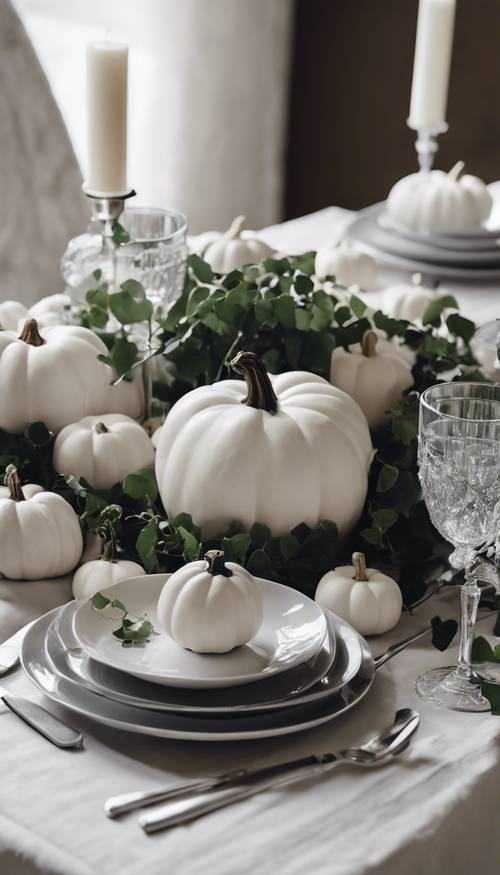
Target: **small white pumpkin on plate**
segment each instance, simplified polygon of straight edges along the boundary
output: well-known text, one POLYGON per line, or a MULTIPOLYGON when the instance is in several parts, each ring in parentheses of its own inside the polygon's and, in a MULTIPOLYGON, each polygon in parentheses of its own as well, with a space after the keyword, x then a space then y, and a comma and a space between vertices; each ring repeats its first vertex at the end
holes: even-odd
POLYGON ((77 564, 82 553, 83 541, 79 520, 70 504, 56 493, 41 491, 29 497, 24 494, 15 466, 9 465, 6 470, 5 482, 9 489, 9 497, 0 498, 0 574, 7 578, 32 580, 56 577, 69 573, 77 564))
POLYGON ((116 559, 113 544, 107 543, 101 558, 88 561, 81 565, 76 571, 73 577, 72 587, 74 599, 85 600, 90 598, 97 592, 101 591, 123 579, 145 575, 145 571, 139 564, 132 561, 121 559, 116 559))
POLYGON ((393 628, 399 621, 402 610, 402 596, 398 585, 392 578, 375 569, 366 568, 364 553, 355 552, 352 557, 352 566, 340 566, 324 575, 319 582, 314 599, 321 606, 339 615, 365 636, 382 634, 393 628))
POLYGON ((406 320, 419 324, 429 304, 446 293, 443 289, 431 288, 423 285, 421 273, 415 273, 412 277, 412 283, 399 283, 385 289, 382 300, 382 309, 390 316, 396 319, 406 320))
POLYGON ((262 598, 258 582, 251 574, 238 564, 224 561, 223 551, 213 550, 207 552, 204 559, 189 563, 172 574, 164 585, 159 598, 157 610, 160 624, 170 637, 183 647, 199 653, 224 653, 245 644, 255 636, 262 622, 262 598))
POLYGON ((410 388, 414 382, 410 364, 400 355, 389 341, 381 341, 381 349, 378 348, 379 340, 377 333, 369 328, 364 334, 360 344, 351 345, 348 352, 342 347, 335 348, 332 354, 330 382, 353 398, 363 411, 370 428, 376 428, 387 422, 391 411, 400 400, 404 391, 410 388))
POLYGON ((462 175, 465 162, 459 161, 448 173, 438 170, 414 173, 399 180, 390 191, 387 201, 387 214, 394 223, 417 232, 459 232, 477 230, 487 219, 491 211, 493 201, 486 185, 481 179, 470 175, 462 175))
POLYGON ((366 420, 357 403, 319 376, 308 372, 292 371, 271 377, 254 352, 241 351, 230 364, 245 380, 226 380, 194 389, 182 397, 171 409, 160 432, 156 456, 156 474, 161 498, 171 520, 183 512, 191 514, 206 540, 223 532, 237 519, 248 529, 257 522, 268 526, 274 535, 285 535, 302 521, 314 528, 323 519, 334 520, 343 536, 359 518, 365 500, 373 451, 366 420))
POLYGON ((263 241, 255 237, 249 236, 241 236, 245 220, 245 216, 239 216, 232 223, 228 230, 217 239, 206 246, 203 252, 203 258, 216 272, 226 273, 249 264, 255 264, 274 254, 274 250, 263 241))
POLYGON ((376 263, 374 258, 348 239, 344 239, 337 247, 326 246, 318 250, 315 259, 315 274, 320 280, 324 280, 327 276, 334 276, 337 283, 346 287, 358 286, 363 290, 368 291, 374 288, 376 280, 376 263))
POLYGON ((106 414, 85 417, 78 422, 67 426, 59 433, 54 444, 53 461, 55 470, 62 475, 73 475, 78 479, 83 478, 96 489, 106 489, 123 480, 127 475, 140 469, 154 467, 154 448, 150 438, 142 427, 130 417, 120 414, 106 414))

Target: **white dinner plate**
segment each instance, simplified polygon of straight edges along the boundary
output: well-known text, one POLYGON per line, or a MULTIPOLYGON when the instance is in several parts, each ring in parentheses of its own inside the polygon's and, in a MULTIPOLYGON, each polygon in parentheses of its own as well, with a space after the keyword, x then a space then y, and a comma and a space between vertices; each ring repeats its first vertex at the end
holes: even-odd
MULTIPOLYGON (((45 643, 48 659, 57 674, 89 691, 130 706, 194 714, 228 714, 257 712, 295 705, 305 692, 316 685, 329 673, 334 661, 337 641, 333 615, 327 614, 327 622, 332 624, 319 650, 311 659, 288 671, 253 684, 210 690, 188 690, 150 683, 96 662, 79 646, 72 629, 72 619, 78 603, 72 602, 61 609, 48 631, 45 643)), ((355 643, 347 652, 344 644, 335 666, 337 682, 342 685, 357 673, 361 656, 360 646, 355 643)))
POLYGON ((130 707, 113 702, 85 690, 55 674, 47 658, 44 644, 48 630, 59 609, 55 609, 34 622, 26 631, 21 648, 21 661, 25 673, 48 698, 73 712, 112 728, 164 738, 199 741, 222 741, 253 740, 299 732, 321 725, 348 711, 364 697, 370 688, 374 677, 375 665, 366 641, 350 627, 351 634, 357 638, 362 651, 361 665, 356 676, 335 695, 327 697, 323 701, 281 711, 241 717, 235 716, 224 719, 211 717, 194 717, 130 707))
POLYGON ((288 587, 256 578, 256 582, 261 589, 263 604, 263 623, 254 638, 245 645, 223 654, 199 654, 183 648, 161 630, 156 610, 159 594, 169 575, 157 574, 123 580, 105 589, 109 599, 119 599, 134 616, 146 612, 158 634, 152 635, 149 643, 142 646, 123 647, 111 632, 120 625, 94 609, 90 599, 78 607, 73 618, 73 631, 80 644, 93 659, 105 665, 154 683, 187 688, 216 688, 240 685, 264 679, 290 669, 309 659, 317 653, 327 633, 327 624, 321 608, 312 600, 288 587))
POLYGON ((416 232, 397 223, 388 215, 385 202, 380 204, 381 210, 378 215, 377 221, 380 227, 390 233, 414 242, 420 243, 439 248, 463 250, 487 250, 493 252, 500 246, 500 229, 492 229, 482 228, 475 231, 468 231, 449 233, 439 232, 416 232))

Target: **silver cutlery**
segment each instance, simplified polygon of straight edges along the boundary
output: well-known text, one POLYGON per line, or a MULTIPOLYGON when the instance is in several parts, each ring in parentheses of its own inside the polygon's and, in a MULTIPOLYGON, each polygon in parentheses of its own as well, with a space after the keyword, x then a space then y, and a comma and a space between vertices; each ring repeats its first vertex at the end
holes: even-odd
MULTIPOLYGON (((125 813, 158 803, 174 799, 192 792, 202 792, 219 787, 225 786, 247 777, 252 773, 246 769, 239 769, 214 777, 209 777, 200 781, 181 782, 172 786, 159 788, 155 790, 137 791, 118 795, 108 798, 104 806, 105 814, 111 818, 115 818, 125 813)), ((374 658, 373 662, 376 670, 415 641, 431 632, 431 625, 421 630, 390 646, 385 652, 374 658)))
POLYGON ((411 709, 402 709, 396 713, 394 723, 376 734, 366 743, 358 748, 352 748, 291 761, 251 771, 233 787, 214 786, 207 792, 172 801, 157 811, 143 815, 139 820, 140 827, 148 834, 179 825, 264 791, 280 787, 324 773, 341 764, 365 767, 378 767, 389 762, 407 747, 411 737, 418 727, 420 718, 417 712, 411 709))

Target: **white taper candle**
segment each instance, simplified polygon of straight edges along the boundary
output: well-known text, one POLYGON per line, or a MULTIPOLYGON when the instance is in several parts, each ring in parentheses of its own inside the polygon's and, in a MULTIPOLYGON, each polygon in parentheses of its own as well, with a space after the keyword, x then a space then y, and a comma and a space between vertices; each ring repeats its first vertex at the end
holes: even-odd
POLYGON ((127 189, 127 95, 128 45, 102 41, 89 44, 87 48, 87 85, 89 165, 87 183, 88 189, 103 193, 121 193, 127 189))
POLYGON ((410 110, 408 125, 415 130, 433 129, 445 122, 454 27, 456 0, 420 0, 418 17, 410 110))

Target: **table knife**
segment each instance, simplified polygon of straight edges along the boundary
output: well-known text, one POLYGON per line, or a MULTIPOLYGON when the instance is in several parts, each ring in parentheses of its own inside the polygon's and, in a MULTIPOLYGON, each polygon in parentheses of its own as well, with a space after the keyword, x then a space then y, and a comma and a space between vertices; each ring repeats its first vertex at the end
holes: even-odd
POLYGON ((0 698, 6 706, 26 723, 44 737, 59 748, 68 748, 81 747, 83 743, 83 737, 81 733, 66 724, 43 707, 23 697, 14 695, 0 687, 0 698))

